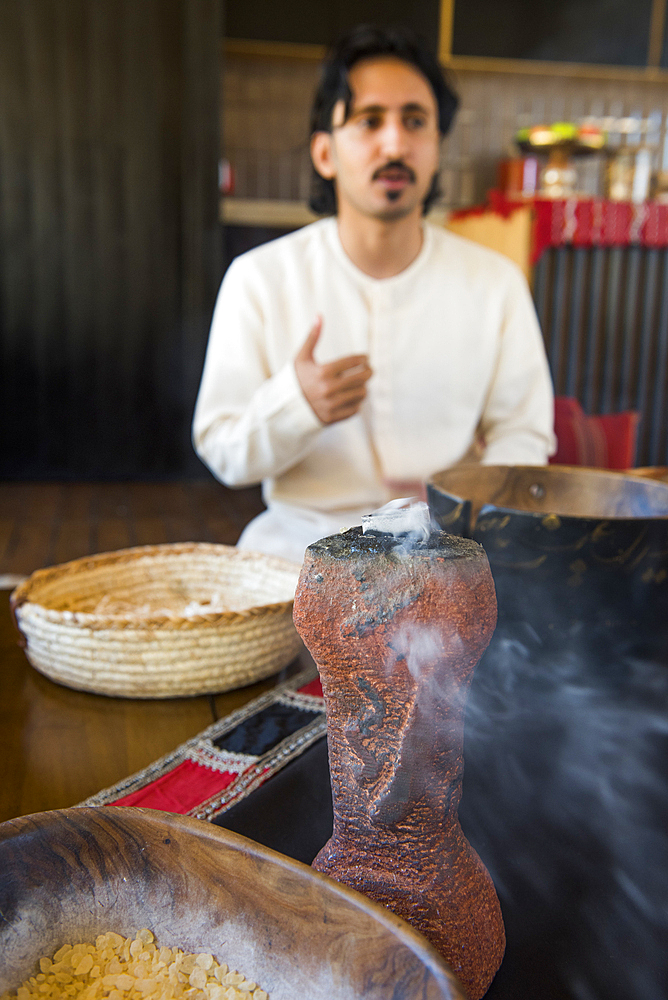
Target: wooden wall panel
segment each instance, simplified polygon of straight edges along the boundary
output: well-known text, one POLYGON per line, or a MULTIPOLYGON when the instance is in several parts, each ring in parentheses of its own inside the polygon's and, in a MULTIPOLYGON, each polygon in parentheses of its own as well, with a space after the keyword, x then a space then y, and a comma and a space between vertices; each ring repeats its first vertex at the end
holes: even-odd
POLYGON ((5 476, 130 477, 177 475, 202 470, 190 447, 190 423, 216 290, 222 271, 222 237, 218 220, 217 162, 220 155, 219 107, 221 0, 0 0, 0 419, 0 470, 5 476))

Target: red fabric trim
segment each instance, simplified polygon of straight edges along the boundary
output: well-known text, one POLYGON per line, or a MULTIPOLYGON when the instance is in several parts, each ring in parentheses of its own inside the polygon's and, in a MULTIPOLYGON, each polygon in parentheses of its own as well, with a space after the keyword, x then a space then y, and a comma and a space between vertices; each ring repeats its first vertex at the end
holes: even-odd
POLYGON ((322 687, 320 677, 318 676, 306 685, 298 689, 298 693, 312 696, 323 697, 322 687))
POLYGON ((260 787, 276 773, 277 769, 267 766, 260 770, 250 784, 236 790, 236 794, 232 794, 226 800, 224 809, 215 809, 221 803, 214 801, 217 797, 215 793, 212 797, 213 801, 203 801, 197 804, 200 808, 200 816, 207 806, 213 806, 216 811, 212 812, 210 818, 230 808, 260 787))
POLYGON ((536 264, 547 247, 573 246, 589 248, 599 246, 603 247, 638 245, 655 248, 668 247, 668 205, 653 201, 636 205, 628 202, 614 202, 599 198, 548 199, 539 197, 520 200, 509 198, 501 190, 489 190, 486 205, 477 206, 452 213, 451 218, 457 220, 491 211, 506 219, 515 211, 528 205, 533 209, 531 263, 536 264))
POLYGON ((216 770, 202 766, 190 760, 186 760, 169 772, 147 786, 114 801, 113 806, 139 806, 164 811, 185 814, 191 809, 223 790, 240 776, 236 773, 216 770))

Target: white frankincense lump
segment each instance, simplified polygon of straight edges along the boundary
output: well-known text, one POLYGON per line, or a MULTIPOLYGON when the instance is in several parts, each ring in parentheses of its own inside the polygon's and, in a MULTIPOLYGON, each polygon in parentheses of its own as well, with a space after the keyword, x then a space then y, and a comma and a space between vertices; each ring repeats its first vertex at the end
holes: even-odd
POLYGON ((23 983, 16 992, 3 993, 0 1000, 116 1000, 269 1000, 267 993, 240 973, 229 969, 226 964, 219 964, 211 954, 187 954, 177 948, 158 947, 151 931, 145 928, 138 931, 134 939, 110 932, 97 936, 95 944, 85 943, 62 946, 52 957, 42 957, 39 962, 40 972, 23 983))

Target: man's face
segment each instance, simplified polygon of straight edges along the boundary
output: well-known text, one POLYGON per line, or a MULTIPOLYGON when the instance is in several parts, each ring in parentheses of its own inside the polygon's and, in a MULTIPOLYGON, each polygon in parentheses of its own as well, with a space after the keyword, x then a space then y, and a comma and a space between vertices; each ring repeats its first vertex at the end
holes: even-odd
POLYGON ((389 221, 420 212, 439 164, 439 139, 436 98, 426 78, 414 67, 394 57, 378 57, 359 62, 350 69, 349 80, 352 96, 348 118, 344 122, 345 106, 342 100, 334 108, 331 133, 317 133, 312 139, 312 155, 317 171, 335 182, 339 214, 348 210, 360 215, 389 221))

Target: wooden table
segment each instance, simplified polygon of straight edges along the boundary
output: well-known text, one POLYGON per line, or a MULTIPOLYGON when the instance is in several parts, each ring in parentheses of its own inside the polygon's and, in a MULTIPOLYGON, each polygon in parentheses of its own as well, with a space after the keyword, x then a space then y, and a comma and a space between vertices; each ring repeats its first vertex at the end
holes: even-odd
MULTIPOLYGON (((0 754, 4 765, 0 791, 0 821, 24 814, 73 805, 137 771, 277 683, 280 675, 265 682, 218 696, 155 701, 116 699, 82 693, 54 684, 31 667, 18 644, 8 607, 8 591, 0 593, 0 754)), ((620 991, 591 994, 598 1000, 616 1000, 633 994, 623 991, 624 953, 618 956, 603 950, 600 942, 574 932, 587 922, 580 914, 579 899, 583 857, 577 850, 573 849, 574 871, 580 874, 559 891, 553 917, 558 932, 533 915, 534 898, 530 892, 526 911, 524 897, 508 901, 505 916, 508 941, 504 960, 485 1000, 574 1000, 582 994, 563 981, 563 962, 565 956, 576 971, 588 949, 602 952, 604 962, 620 970, 620 991), (561 936, 571 923, 575 926, 571 936, 561 936)), ((260 800, 248 826, 236 830, 265 843, 255 824, 259 809, 266 827, 266 800, 260 800)), ((483 858, 496 831, 496 818, 480 840, 472 842, 483 858)), ((646 973, 652 982, 657 981, 666 964, 661 956, 646 973)), ((556 841, 545 841, 545 872, 549 874, 556 841)), ((605 858, 592 854, 590 863, 595 874, 598 865, 605 876, 605 858)), ((654 876, 659 890, 665 883, 665 872, 656 869, 654 876)), ((606 904, 607 878, 595 881, 606 904)), ((531 828, 519 822, 519 830, 531 838, 531 828)), ((494 790, 485 786, 479 792, 484 798, 494 790)), ((557 852, 563 866, 565 853, 561 847, 557 852)), ((503 822, 498 836, 503 840, 503 822)))
POLYGON ((283 673, 260 683, 219 695, 177 699, 143 700, 113 698, 76 691, 54 683, 39 673, 28 662, 17 642, 18 636, 11 619, 7 591, 0 591, 0 755, 3 762, 3 776, 0 782, 0 821, 33 812, 71 806, 137 771, 276 684, 284 677, 283 673))

